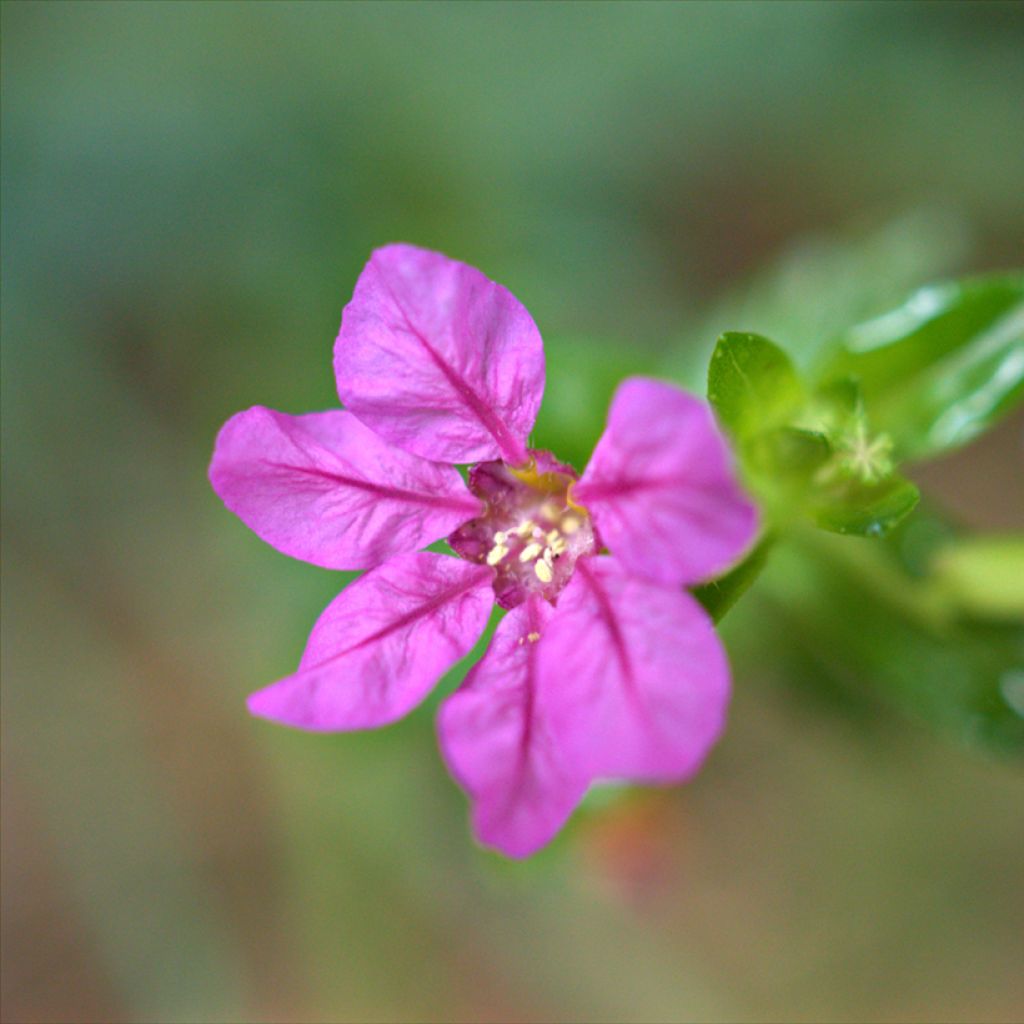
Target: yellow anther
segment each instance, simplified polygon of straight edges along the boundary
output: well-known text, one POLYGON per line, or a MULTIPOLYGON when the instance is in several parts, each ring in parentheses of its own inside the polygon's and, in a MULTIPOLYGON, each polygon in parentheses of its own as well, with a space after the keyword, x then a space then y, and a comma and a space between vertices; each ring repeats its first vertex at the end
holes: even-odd
POLYGON ((497 564, 508 554, 509 550, 505 545, 499 543, 494 545, 487 555, 486 560, 488 565, 493 566, 497 564))
POLYGON ((509 532, 517 534, 521 538, 525 538, 532 533, 536 525, 533 520, 527 519, 509 532))
POLYGON ((553 576, 552 568, 543 560, 535 562, 534 571, 538 579, 543 583, 551 583, 553 576))
POLYGON ((543 556, 543 560, 549 567, 553 567, 553 554, 552 549, 549 547, 544 549, 543 556))
POLYGON ((524 563, 532 560, 536 558, 540 555, 542 549, 540 544, 534 542, 526 546, 519 555, 519 560, 524 563))
POLYGON ((548 544, 553 544, 560 538, 560 534, 558 529, 552 529, 544 536, 548 544))
POLYGON ((561 555, 567 550, 567 546, 564 540, 560 538, 558 538, 551 542, 550 549, 554 555, 561 555))
POLYGON ((507 538, 507 534, 503 531, 498 531, 500 532, 495 533, 493 539, 496 545, 504 544, 507 538))
POLYGON ((560 527, 562 532, 567 535, 571 535, 577 532, 581 526, 581 522, 577 517, 569 515, 563 518, 560 523, 560 527))
POLYGON ((533 643, 537 642, 540 638, 540 632, 532 632, 528 634, 527 638, 529 642, 533 643))

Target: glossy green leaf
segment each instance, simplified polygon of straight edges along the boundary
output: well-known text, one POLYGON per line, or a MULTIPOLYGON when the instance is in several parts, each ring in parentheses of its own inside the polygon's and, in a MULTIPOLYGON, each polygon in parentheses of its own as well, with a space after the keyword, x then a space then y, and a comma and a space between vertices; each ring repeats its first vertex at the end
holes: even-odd
POLYGON ((873 426, 891 435, 900 458, 923 458, 965 444, 1024 398, 1024 274, 1012 273, 921 288, 900 308, 849 330, 840 340, 841 352, 829 365, 825 377, 854 376, 860 381, 873 426))
POLYGON ((723 427, 735 438, 741 440, 759 432, 787 423, 799 408, 804 398, 804 386, 785 351, 767 339, 757 334, 729 332, 719 338, 709 364, 707 389, 708 397, 723 427))
POLYGON ((830 486, 817 494, 811 517, 819 527, 832 532, 868 537, 881 537, 888 533, 917 505, 920 496, 917 487, 899 475, 892 475, 877 483, 867 484, 853 478, 830 486))

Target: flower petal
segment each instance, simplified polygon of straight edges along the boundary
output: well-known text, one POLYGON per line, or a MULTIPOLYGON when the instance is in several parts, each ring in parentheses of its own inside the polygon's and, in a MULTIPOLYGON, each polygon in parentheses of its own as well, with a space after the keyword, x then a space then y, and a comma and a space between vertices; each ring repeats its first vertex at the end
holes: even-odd
POLYGON ((526 857, 548 842, 562 826, 587 789, 587 780, 570 769, 552 735, 537 694, 536 661, 539 640, 554 609, 540 597, 532 597, 504 617, 484 658, 472 669, 461 688, 443 702, 437 723, 444 760, 472 800, 474 829, 480 841, 514 857, 526 857))
POLYGON ((350 413, 335 411, 292 416, 259 406, 234 415, 220 431, 210 469, 211 484, 227 506, 264 540, 288 555, 332 569, 372 568, 394 554, 414 550, 445 536, 481 512, 481 502, 470 494, 456 468, 441 466, 389 446, 350 413))
POLYGON ((537 650, 537 670, 540 692, 545 696, 554 731, 568 758, 591 779, 607 778, 674 782, 694 773, 723 729, 729 692, 729 672, 726 657, 708 616, 687 592, 636 578, 614 557, 581 559, 537 650))
POLYGON ((326 608, 311 633, 298 672, 250 696, 248 703, 251 713, 284 724, 315 731, 349 730, 375 727, 397 720, 420 703, 444 672, 467 653, 482 633, 493 605, 490 569, 440 554, 424 552, 398 556, 351 584, 326 608))
POLYGON ((589 509, 607 547, 632 571, 665 584, 691 584, 717 576, 737 560, 755 538, 758 512, 740 488, 725 442, 715 424, 707 404, 667 383, 636 377, 621 384, 612 401, 607 426, 579 483, 574 487, 573 498, 589 509))
POLYGON ((467 463, 500 457, 514 465, 526 462, 525 441, 534 423, 544 388, 544 357, 541 336, 526 309, 507 290, 468 265, 411 245, 395 244, 376 251, 359 278, 352 301, 345 307, 333 357, 339 394, 344 405, 386 440, 408 451, 436 461, 467 463))

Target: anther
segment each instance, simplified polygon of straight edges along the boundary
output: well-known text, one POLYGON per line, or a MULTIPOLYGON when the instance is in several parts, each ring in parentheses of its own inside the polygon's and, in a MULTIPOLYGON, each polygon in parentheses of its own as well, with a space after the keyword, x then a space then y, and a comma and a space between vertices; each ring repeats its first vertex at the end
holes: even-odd
POLYGON ((499 543, 494 545, 487 555, 486 560, 487 564, 491 566, 497 565, 508 553, 509 548, 499 543))
POLYGON ((553 578, 552 568, 544 560, 538 560, 534 566, 534 571, 537 577, 541 582, 546 584, 551 582, 553 578))
POLYGON ((524 563, 532 560, 536 558, 540 555, 542 549, 540 544, 533 542, 526 546, 521 552, 519 556, 519 560, 524 563))

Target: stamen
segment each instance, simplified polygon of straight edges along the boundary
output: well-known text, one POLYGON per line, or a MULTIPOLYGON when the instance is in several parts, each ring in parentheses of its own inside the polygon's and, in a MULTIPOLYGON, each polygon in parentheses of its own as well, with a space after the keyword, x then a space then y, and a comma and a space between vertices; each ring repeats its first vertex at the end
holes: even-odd
POLYGON ((527 562, 537 558, 540 554, 542 549, 540 544, 533 542, 526 546, 519 555, 520 562, 527 562))
POLYGON ((499 543, 494 545, 487 555, 486 560, 487 564, 491 566, 497 565, 510 551, 504 544, 499 543))
MULTIPOLYGON (((518 467, 499 461, 477 464, 470 473, 469 489, 485 503, 482 516, 461 526, 448 540, 458 555, 479 565, 484 564, 493 569, 493 587, 499 604, 505 609, 515 608, 532 595, 554 603, 572 576, 577 559, 594 551, 595 542, 587 510, 570 498, 576 472, 537 452, 536 457, 518 467)), ((523 634, 522 643, 536 639, 523 634)))
POLYGON ((537 642, 540 638, 540 632, 532 632, 528 634, 527 638, 529 642, 533 643, 537 642))
POLYGON ((531 520, 527 519, 518 526, 509 532, 515 534, 524 539, 531 534, 534 529, 536 524, 531 520))

